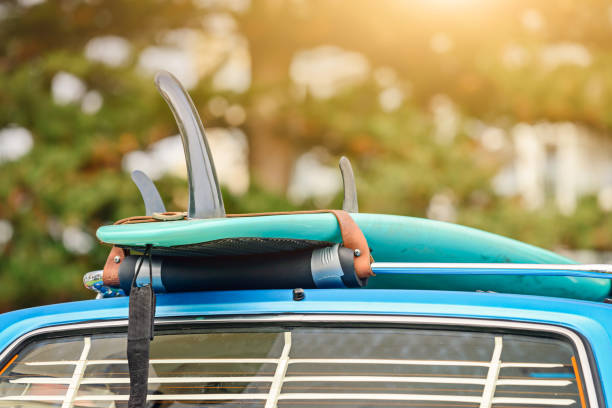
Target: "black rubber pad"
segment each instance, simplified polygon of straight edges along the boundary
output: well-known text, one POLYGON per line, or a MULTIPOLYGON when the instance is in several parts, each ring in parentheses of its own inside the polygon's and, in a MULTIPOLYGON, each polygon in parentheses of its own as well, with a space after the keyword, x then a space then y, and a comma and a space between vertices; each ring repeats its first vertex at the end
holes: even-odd
MULTIPOLYGON (((334 244, 333 242, 310 240, 304 240, 280 238, 241 237, 239 238, 228 238, 193 244, 165 247, 153 246, 152 251, 153 255, 171 256, 223 256, 263 254, 319 248, 329 246, 334 244)), ((124 248, 139 252, 144 252, 145 246, 121 246, 124 248)))

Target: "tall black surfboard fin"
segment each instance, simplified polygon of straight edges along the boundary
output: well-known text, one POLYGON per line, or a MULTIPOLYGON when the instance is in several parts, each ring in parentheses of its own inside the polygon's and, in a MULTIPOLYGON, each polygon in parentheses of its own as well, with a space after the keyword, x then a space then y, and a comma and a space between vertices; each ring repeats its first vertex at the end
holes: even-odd
POLYGON ((171 74, 165 71, 159 71, 155 77, 155 83, 160 93, 170 107, 178 126, 183 145, 187 167, 189 187, 189 202, 188 217, 201 219, 206 218, 218 218, 225 217, 225 210, 213 160, 201 120, 191 98, 177 79, 171 74))
POLYGON ((351 164, 348 158, 343 155, 340 159, 339 164, 342 176, 344 191, 344 196, 343 200, 342 209, 350 213, 359 213, 357 194, 355 180, 354 175, 351 164))

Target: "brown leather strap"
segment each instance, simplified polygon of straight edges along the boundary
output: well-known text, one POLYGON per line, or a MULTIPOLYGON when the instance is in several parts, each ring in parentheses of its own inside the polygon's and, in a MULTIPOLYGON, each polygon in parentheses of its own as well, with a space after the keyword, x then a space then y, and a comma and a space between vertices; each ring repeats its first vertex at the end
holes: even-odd
POLYGON ((361 279, 366 279, 374 274, 371 268, 371 264, 373 261, 367 241, 363 233, 357 224, 353 219, 348 212, 341 210, 330 210, 331 213, 334 214, 338 222, 341 232, 342 239, 344 247, 354 250, 354 266, 357 276, 361 279))
POLYGON ((118 287, 120 283, 119 280, 119 268, 121 263, 124 259, 126 255, 125 250, 119 247, 113 246, 108 256, 105 264, 103 270, 103 280, 104 284, 109 286, 118 287))
MULTIPOLYGON (((357 276, 362 280, 374 275, 371 268, 372 259, 367 241, 363 233, 357 224, 350 215, 346 211, 325 209, 321 210, 286 212, 253 213, 243 214, 227 214, 226 217, 231 218, 283 215, 306 214, 329 213, 333 214, 336 218, 339 226, 343 245, 347 248, 354 250, 354 265, 357 276)), ((114 224, 125 224, 155 222, 164 222, 164 217, 146 216, 136 216, 119 220, 114 224)), ((162 215, 168 219, 182 219, 179 215, 186 214, 177 212, 167 212, 162 215)), ((111 260, 112 251, 107 260, 107 264, 111 260)), ((117 266, 117 282, 118 280, 118 264, 117 266)), ((106 275, 106 265, 105 267, 105 277, 106 275)))
POLYGON ((187 218, 187 212, 165 212, 163 213, 155 213, 151 216, 134 216, 118 220, 113 225, 126 224, 143 223, 165 221, 171 221, 182 220, 187 218))

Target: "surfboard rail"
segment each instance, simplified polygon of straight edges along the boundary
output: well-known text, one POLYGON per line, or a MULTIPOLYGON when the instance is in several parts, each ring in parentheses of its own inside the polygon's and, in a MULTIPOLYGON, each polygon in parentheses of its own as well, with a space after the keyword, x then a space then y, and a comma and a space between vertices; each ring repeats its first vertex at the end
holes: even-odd
MULTIPOLYGON (((600 273, 589 273, 589 269, 555 253, 498 235, 460 225, 412 217, 376 214, 352 213, 351 215, 365 235, 375 260, 373 265, 376 276, 368 280, 366 289, 417 289, 471 291, 485 291, 561 297, 600 301, 610 297, 611 282, 608 275, 600 273), (394 265, 394 273, 386 272, 385 265, 394 265)), ((245 237, 308 240, 334 245, 341 242, 340 231, 332 214, 299 214, 257 217, 177 221, 100 227, 98 237, 101 241, 142 251, 144 243, 152 243, 159 252, 165 248, 178 253, 182 246, 224 238, 236 238, 245 237)))

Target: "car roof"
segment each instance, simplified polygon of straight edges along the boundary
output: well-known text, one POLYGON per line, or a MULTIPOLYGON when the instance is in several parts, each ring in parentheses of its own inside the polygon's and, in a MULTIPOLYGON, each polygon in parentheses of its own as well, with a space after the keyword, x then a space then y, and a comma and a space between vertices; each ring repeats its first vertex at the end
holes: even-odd
MULTIPOLYGON (((612 305, 571 299, 509 294, 412 290, 376 290, 316 289, 305 290, 305 300, 294 302, 292 290, 272 290, 219 291, 157 294, 156 318, 204 316, 257 315, 266 314, 299 313, 355 314, 382 314, 426 316, 430 315, 452 317, 495 319, 505 319, 528 322, 554 324, 568 327, 581 332, 588 327, 600 327, 603 332, 612 334, 612 305)), ((127 319, 129 297, 119 297, 55 304, 19 310, 0 315, 0 346, 5 345, 25 333, 42 327, 90 321, 127 319)))

